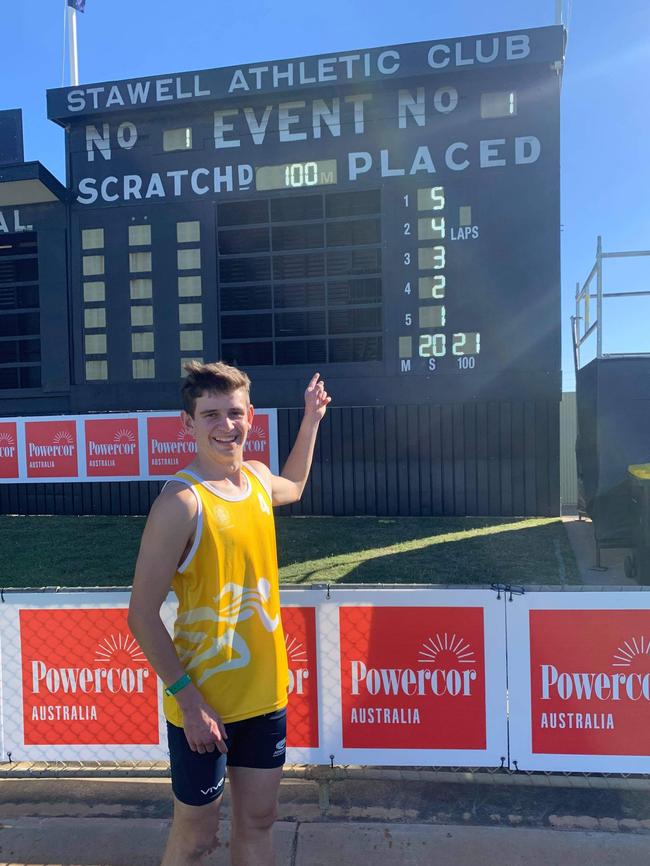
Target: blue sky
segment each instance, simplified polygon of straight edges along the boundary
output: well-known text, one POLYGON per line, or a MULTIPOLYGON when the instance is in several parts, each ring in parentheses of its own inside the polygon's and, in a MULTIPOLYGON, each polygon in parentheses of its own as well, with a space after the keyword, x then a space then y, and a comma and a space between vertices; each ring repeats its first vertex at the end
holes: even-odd
MULTIPOLYGON (((94 82, 383 45, 554 24, 555 0, 454 0, 445 4, 431 0, 367 0, 331 0, 320 4, 281 0, 219 4, 211 0, 140 0, 136 2, 87 0, 87 13, 78 16, 79 68, 81 82, 94 82)), ((647 97, 650 62, 650 4, 645 0, 626 0, 619 4, 597 0, 562 0, 569 36, 562 97, 562 287, 563 367, 565 389, 572 390, 575 382, 569 328, 576 282, 583 282, 595 260, 596 236, 601 233, 606 251, 650 249, 650 114, 647 97)), ((26 160, 39 160, 64 181, 64 133, 46 118, 45 90, 69 82, 62 77, 64 0, 4 1, 0 39, 3 74, 0 108, 23 108, 26 160)), ((606 299, 604 321, 604 352, 650 352, 650 299, 606 299)), ((614 260, 605 263, 605 291, 650 290, 650 258, 614 260)))

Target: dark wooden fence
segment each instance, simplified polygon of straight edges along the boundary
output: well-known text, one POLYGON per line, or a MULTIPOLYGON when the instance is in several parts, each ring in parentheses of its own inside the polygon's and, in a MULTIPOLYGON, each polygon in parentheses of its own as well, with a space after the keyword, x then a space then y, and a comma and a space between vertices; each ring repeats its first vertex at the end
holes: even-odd
MULTIPOLYGON (((284 512, 307 515, 442 515, 543 516, 559 514, 559 403, 552 401, 494 402, 445 405, 412 405, 331 409, 321 427, 310 481, 301 502, 284 512)), ((119 482, 107 483, 0 485, 0 514, 146 514, 162 482, 119 482)), ((284 461, 296 435, 303 412, 298 409, 278 409, 280 465, 284 461)))

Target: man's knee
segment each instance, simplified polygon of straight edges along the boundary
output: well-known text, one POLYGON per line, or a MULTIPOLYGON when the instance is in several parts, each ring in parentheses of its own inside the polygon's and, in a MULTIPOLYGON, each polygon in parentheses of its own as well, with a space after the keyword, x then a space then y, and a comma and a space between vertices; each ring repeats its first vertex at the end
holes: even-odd
POLYGON ((256 807, 253 803, 243 810, 241 814, 237 815, 236 822, 238 830, 245 832, 260 832, 270 830, 277 819, 278 813, 277 802, 263 807, 256 807))

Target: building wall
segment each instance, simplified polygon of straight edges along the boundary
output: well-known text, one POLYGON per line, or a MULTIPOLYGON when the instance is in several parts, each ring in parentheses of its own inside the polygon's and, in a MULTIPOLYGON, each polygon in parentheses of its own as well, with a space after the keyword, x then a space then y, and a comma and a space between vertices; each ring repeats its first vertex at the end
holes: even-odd
POLYGON ((560 502, 563 513, 577 511, 578 494, 576 456, 575 449, 577 429, 576 392, 564 392, 560 406, 560 502))

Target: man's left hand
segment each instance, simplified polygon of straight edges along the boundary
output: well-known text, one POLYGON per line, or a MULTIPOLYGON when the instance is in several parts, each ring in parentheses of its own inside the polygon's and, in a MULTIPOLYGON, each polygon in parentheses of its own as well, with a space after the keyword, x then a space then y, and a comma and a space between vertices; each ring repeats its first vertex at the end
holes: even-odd
POLYGON ((320 421, 324 416, 328 405, 331 401, 331 397, 326 393, 324 382, 320 379, 320 375, 317 371, 313 376, 308 385, 304 395, 305 403, 305 416, 320 421))

